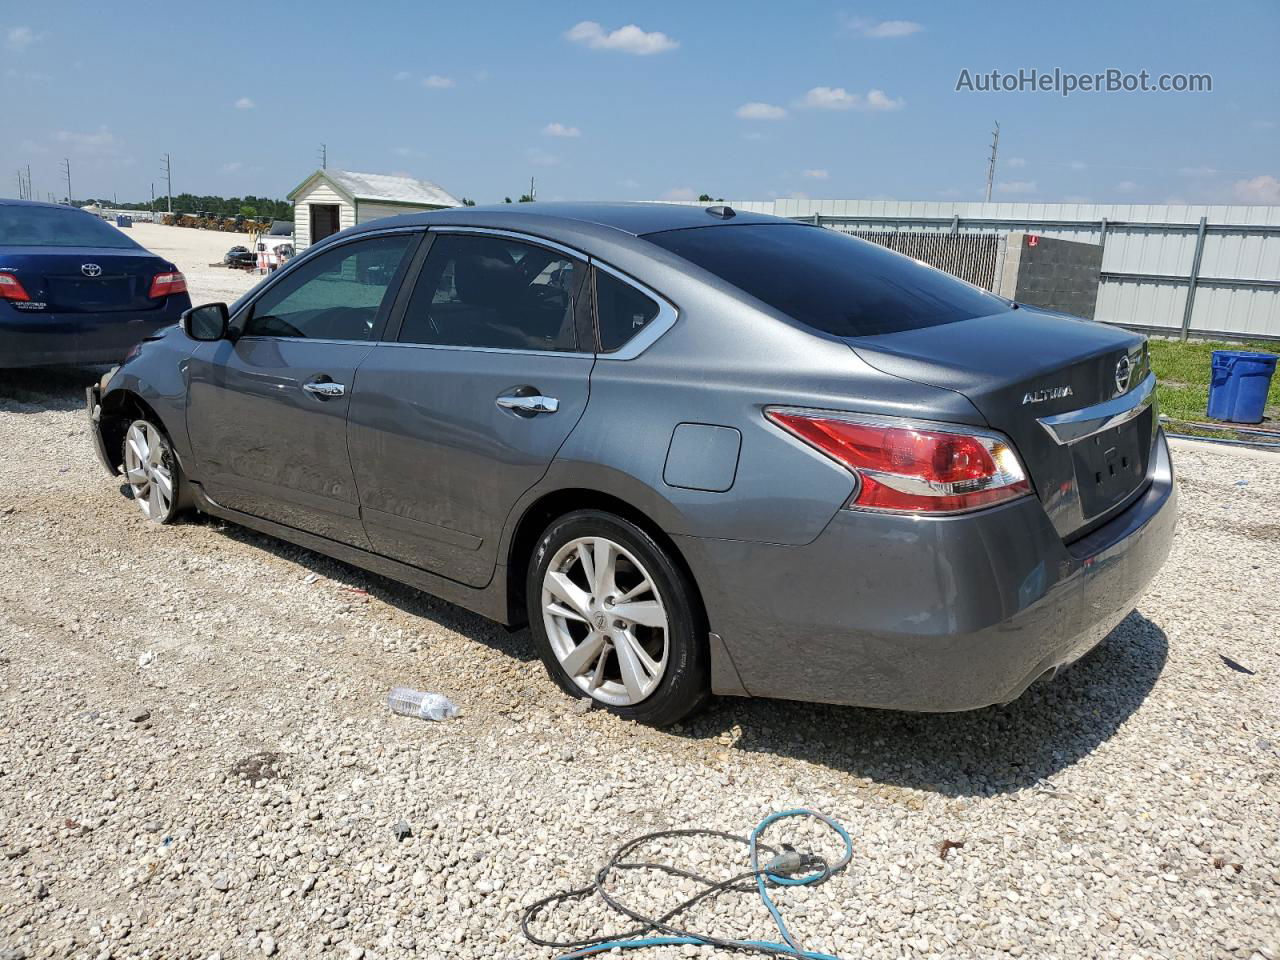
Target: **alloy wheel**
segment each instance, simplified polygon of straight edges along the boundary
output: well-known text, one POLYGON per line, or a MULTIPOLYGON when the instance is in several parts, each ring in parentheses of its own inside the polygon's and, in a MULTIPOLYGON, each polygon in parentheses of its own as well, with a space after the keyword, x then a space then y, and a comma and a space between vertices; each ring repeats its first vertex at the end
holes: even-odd
POLYGON ((617 543, 599 535, 571 540, 557 551, 544 575, 541 600, 545 629, 557 661, 578 688, 600 702, 613 706, 632 706, 646 699, 658 688, 666 672, 669 648, 667 611, 651 576, 635 556, 617 543))
POLYGON ((174 492, 171 457, 166 440, 158 429, 146 421, 136 421, 129 427, 124 444, 124 472, 133 496, 144 515, 150 520, 163 521, 171 514, 174 492))

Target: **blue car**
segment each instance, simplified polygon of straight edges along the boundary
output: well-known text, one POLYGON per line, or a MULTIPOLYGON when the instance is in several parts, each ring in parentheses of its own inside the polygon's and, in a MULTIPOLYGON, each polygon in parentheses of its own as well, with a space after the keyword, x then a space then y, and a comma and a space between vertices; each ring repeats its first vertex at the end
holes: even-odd
POLYGON ((0 369, 66 364, 120 363, 135 344, 174 323, 191 305, 184 276, 174 264, 144 249, 121 231, 88 213, 62 205, 0 199, 0 369))

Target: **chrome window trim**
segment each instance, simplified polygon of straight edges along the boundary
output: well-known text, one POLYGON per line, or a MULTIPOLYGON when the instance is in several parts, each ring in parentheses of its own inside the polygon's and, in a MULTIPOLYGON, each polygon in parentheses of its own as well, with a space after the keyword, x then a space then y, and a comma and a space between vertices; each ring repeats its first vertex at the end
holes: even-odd
POLYGON ((584 263, 590 259, 587 254, 554 241, 531 234, 496 228, 439 225, 429 227, 428 232, 432 234, 462 234, 488 236, 519 241, 545 247, 570 256, 584 263))
MULTIPOLYGON (((593 266, 615 278, 655 301, 659 307, 658 315, 641 330, 616 350, 608 352, 601 351, 597 356, 599 360, 624 361, 636 358, 671 329, 679 318, 679 312, 673 304, 660 294, 626 274, 591 256, 590 262, 593 266)), ((593 306, 597 316, 597 328, 599 305, 597 301, 593 306)))
POLYGON ((1069 445, 1125 423, 1141 415, 1154 403, 1156 377, 1154 373, 1150 373, 1137 387, 1112 399, 1089 407, 1041 418, 1037 420, 1059 445, 1069 445))
MULTIPOLYGON (((562 351, 515 348, 500 348, 445 344, 431 344, 384 340, 371 342, 377 347, 390 347, 500 354, 515 354, 527 356, 582 358, 592 359, 596 357, 595 353, 576 351, 562 351)), ((363 342, 361 341, 342 341, 346 342, 363 342)))

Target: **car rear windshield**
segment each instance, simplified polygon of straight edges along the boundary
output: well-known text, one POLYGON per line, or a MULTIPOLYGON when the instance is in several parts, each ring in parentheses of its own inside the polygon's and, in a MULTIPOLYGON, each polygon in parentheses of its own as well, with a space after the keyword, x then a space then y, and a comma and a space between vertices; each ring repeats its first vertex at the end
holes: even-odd
POLYGON ((55 247, 104 247, 126 249, 136 249, 138 245, 115 227, 90 214, 77 209, 19 205, 0 205, 0 245, 55 247))
POLYGON ((1004 301, 946 273, 872 243, 825 228, 800 224, 748 224, 705 227, 646 234, 644 238, 694 263, 794 319, 820 331, 840 337, 861 337, 911 330, 994 314, 1009 309, 1004 301))

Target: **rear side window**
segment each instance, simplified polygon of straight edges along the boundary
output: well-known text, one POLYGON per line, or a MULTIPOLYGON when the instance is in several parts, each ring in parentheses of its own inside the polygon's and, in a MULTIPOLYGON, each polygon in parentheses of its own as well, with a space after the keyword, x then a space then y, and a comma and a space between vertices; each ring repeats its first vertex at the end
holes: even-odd
POLYGON ((1007 311, 1006 302, 943 272, 879 246, 826 228, 796 224, 756 224, 687 229, 648 234, 644 238, 690 261, 798 321, 823 332, 841 337, 863 337, 928 327, 1007 311))
POLYGON ((20 205, 0 205, 0 245, 59 247, 87 246, 126 249, 139 249, 138 245, 115 227, 88 213, 68 207, 64 208, 20 205))
POLYGON ((585 264, 565 254, 518 240, 494 236, 437 234, 416 284, 400 331, 399 342, 481 348, 548 351, 577 351, 575 303, 585 276, 585 264))
POLYGON ((601 351, 606 353, 618 349, 656 318, 659 312, 659 304, 632 286, 597 268, 595 272, 597 320, 601 351))

